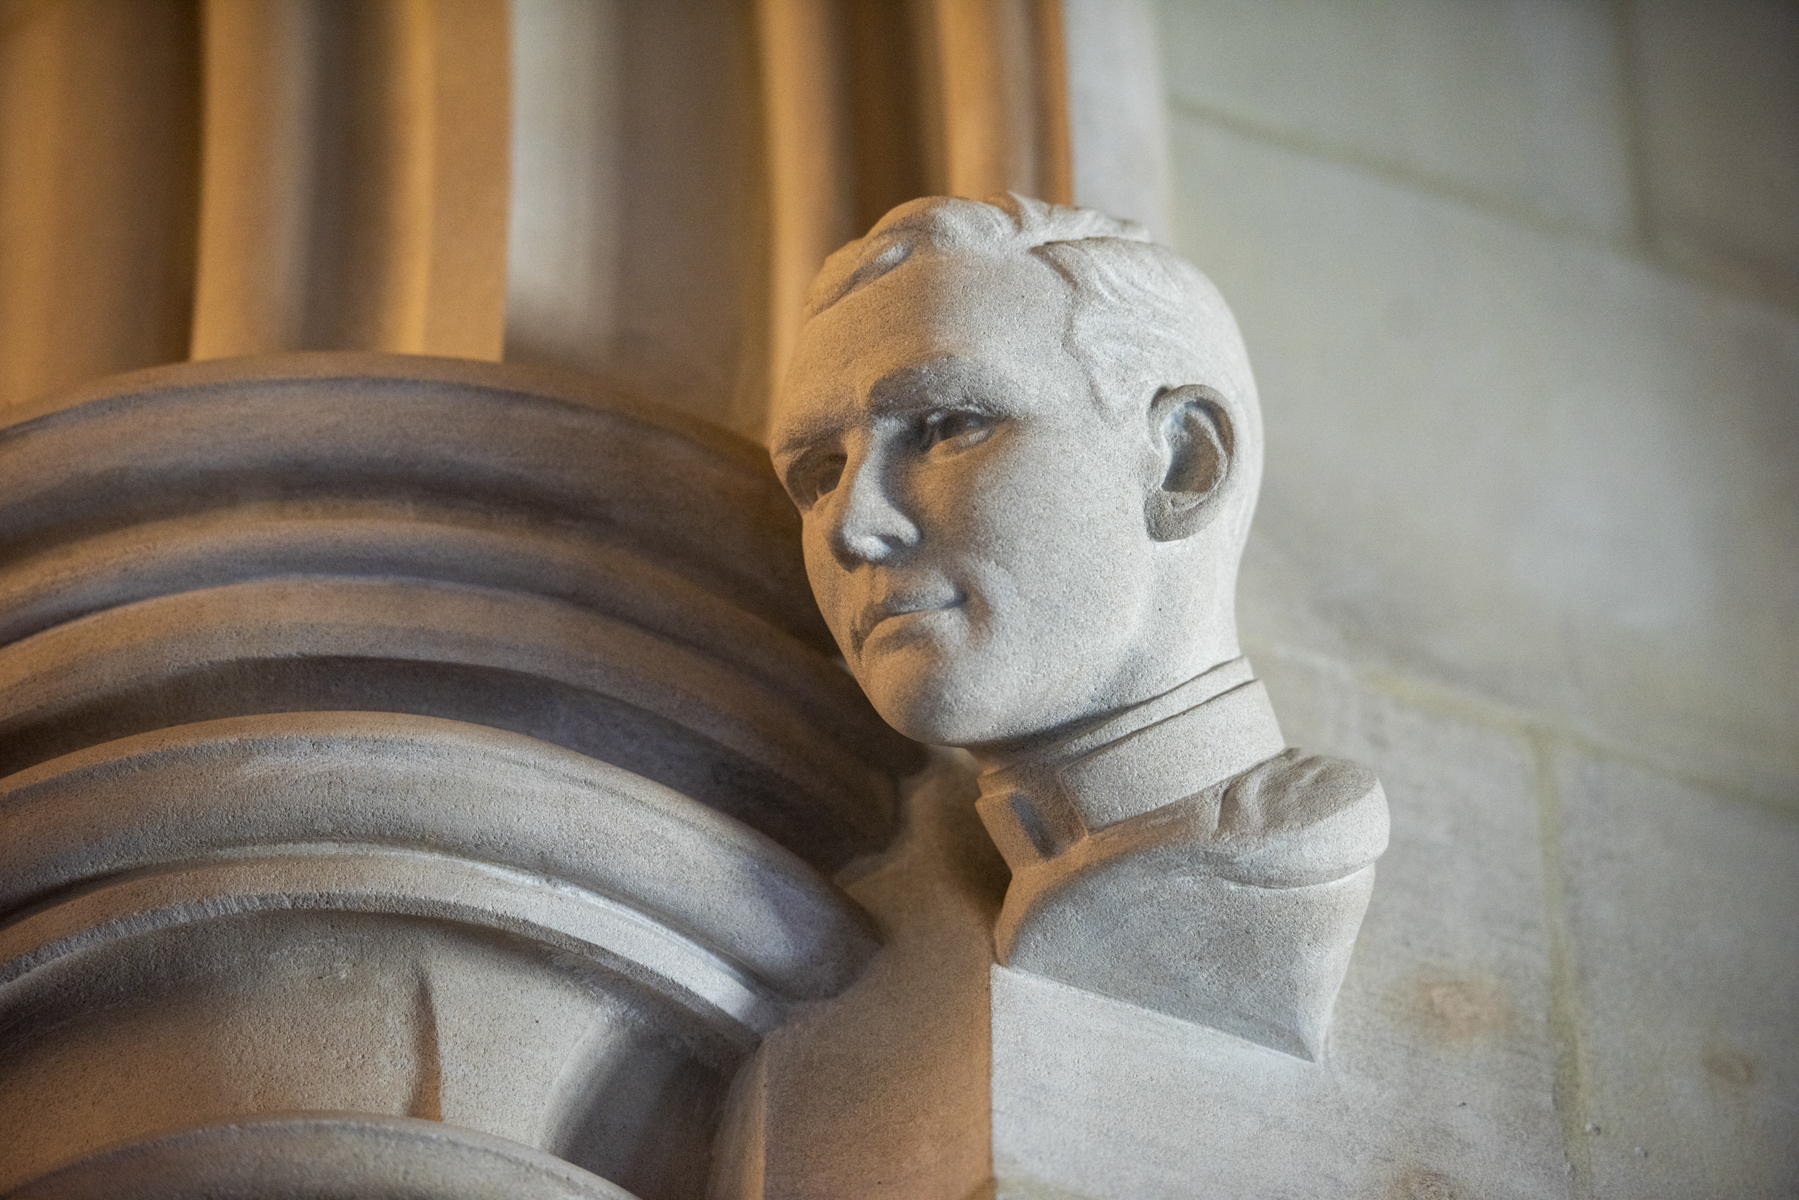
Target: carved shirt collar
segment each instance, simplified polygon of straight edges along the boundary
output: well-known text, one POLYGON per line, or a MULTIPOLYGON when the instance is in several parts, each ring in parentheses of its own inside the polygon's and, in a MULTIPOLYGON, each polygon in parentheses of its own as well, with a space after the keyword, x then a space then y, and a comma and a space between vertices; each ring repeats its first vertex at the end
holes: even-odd
POLYGON ((1093 832, 1188 797, 1279 754, 1285 743, 1263 686, 1255 680, 1248 661, 1241 656, 1209 670, 1174 689, 981 775, 980 813, 1010 863, 1016 853, 1026 861, 1042 861, 1093 832))

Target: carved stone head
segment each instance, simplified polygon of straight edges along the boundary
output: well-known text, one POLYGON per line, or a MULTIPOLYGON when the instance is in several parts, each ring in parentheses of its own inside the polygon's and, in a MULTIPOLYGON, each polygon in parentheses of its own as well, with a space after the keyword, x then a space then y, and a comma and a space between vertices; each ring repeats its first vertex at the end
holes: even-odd
POLYGON ((819 603, 852 671, 882 715, 906 735, 1002 758, 1164 692, 1237 655, 1233 608, 1236 569, 1260 484, 1262 437, 1255 388, 1238 330, 1224 302, 1203 274, 1133 225, 1096 213, 1006 195, 987 203, 934 197, 905 204, 830 258, 813 286, 791 368, 775 411, 771 441, 776 469, 803 516, 806 563, 819 603))
POLYGON ((915 739, 970 748, 982 765, 977 811, 1013 873, 993 936, 1000 963, 1230 1032, 1307 1059, 1318 1057, 1387 835, 1385 793, 1366 767, 1287 748, 1265 690, 1237 649, 1233 609, 1236 572, 1260 481, 1261 433, 1255 391, 1240 337, 1224 301, 1197 270, 1129 225, 1095 213, 1006 196, 990 203, 928 198, 901 207, 827 261, 814 288, 772 429, 775 466, 802 515, 805 561, 817 600, 856 678, 886 720, 915 739))

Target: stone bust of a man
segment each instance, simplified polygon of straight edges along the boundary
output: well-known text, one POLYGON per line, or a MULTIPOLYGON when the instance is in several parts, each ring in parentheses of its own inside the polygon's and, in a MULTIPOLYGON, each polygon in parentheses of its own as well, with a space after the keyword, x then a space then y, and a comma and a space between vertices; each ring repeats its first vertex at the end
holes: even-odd
POLYGON ((1235 576, 1260 485, 1262 436, 1254 382, 1234 318, 1203 274, 1129 223, 1008 195, 987 203, 937 197, 905 204, 829 259, 814 285, 771 433, 774 466, 802 515, 808 576, 850 668, 883 718, 913 739, 969 749, 982 768, 980 814, 1015 873, 996 935, 1001 961, 1308 1056, 1317 1055, 1386 837, 1386 803, 1372 774, 1354 764, 1287 751, 1265 693, 1239 652, 1234 617, 1235 576))

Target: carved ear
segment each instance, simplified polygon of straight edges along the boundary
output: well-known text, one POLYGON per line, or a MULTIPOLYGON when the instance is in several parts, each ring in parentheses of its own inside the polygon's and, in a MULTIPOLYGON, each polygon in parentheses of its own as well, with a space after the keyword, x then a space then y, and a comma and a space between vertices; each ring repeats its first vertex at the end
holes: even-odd
POLYGON ((1220 393, 1201 384, 1161 390, 1151 404, 1149 414, 1151 439, 1157 451, 1161 479, 1146 498, 1146 522, 1151 537, 1158 541, 1174 541, 1189 537, 1203 529, 1217 514, 1232 467, 1234 436, 1228 405, 1220 393))

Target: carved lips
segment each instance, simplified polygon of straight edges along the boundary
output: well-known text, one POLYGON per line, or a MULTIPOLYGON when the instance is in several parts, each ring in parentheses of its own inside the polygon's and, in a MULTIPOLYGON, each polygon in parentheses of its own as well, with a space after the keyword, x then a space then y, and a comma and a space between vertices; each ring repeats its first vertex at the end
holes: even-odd
POLYGON ((851 626, 852 652, 859 656, 865 644, 879 627, 896 622, 926 614, 948 611, 961 607, 967 598, 946 581, 938 584, 890 592, 880 600, 869 603, 858 612, 851 626))

